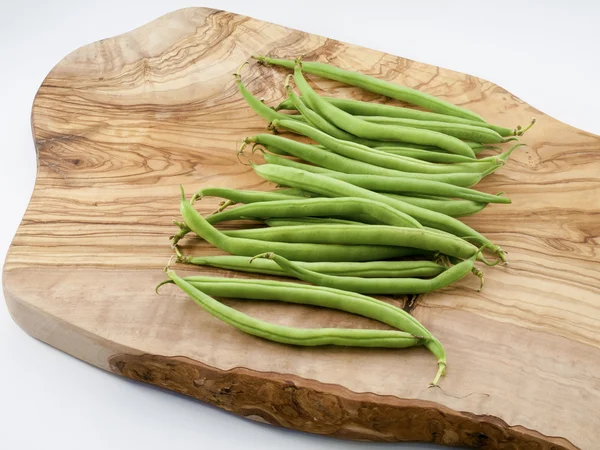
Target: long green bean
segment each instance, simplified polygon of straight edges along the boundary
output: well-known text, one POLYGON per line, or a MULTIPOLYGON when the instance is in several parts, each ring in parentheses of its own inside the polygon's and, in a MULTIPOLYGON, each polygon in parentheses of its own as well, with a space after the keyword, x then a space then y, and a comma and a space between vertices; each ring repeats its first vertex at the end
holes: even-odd
MULTIPOLYGON (((378 321, 403 331, 423 337, 423 344, 436 356, 438 363, 438 370, 432 385, 436 385, 440 377, 444 374, 446 366, 446 353, 441 343, 415 318, 401 309, 382 301, 360 294, 323 287, 304 285, 295 283, 265 280, 255 280, 208 277, 187 277, 182 281, 213 296, 252 299, 272 300, 311 305, 340 310, 359 315, 378 321)), ((203 301, 203 296, 197 301, 203 301)))
POLYGON ((379 330, 332 328, 296 328, 269 323, 249 316, 214 299, 184 279, 180 277, 172 270, 167 270, 167 276, 196 303, 212 315, 226 323, 248 334, 281 343, 303 346, 319 346, 326 345, 370 347, 405 348, 423 344, 427 341, 421 336, 416 336, 402 331, 392 330, 379 330))
POLYGON ((416 120, 376 116, 352 116, 368 122, 383 125, 402 126, 430 130, 446 134, 462 140, 468 140, 478 142, 484 144, 496 144, 504 142, 504 138, 495 131, 488 128, 465 124, 416 120))
MULTIPOLYGON (((516 135, 518 130, 488 124, 484 122, 476 120, 471 120, 449 115, 429 112, 403 107, 371 102, 360 101, 352 99, 329 97, 324 96, 323 98, 330 103, 348 113, 357 116, 380 116, 396 118, 401 118, 425 121, 432 121, 473 125, 488 128, 493 130, 504 137, 516 135)), ((288 98, 280 103, 275 109, 276 111, 297 109, 294 103, 288 98)))
MULTIPOLYGON (((347 71, 328 64, 302 61, 303 69, 308 73, 343 82, 350 85, 360 87, 366 90, 410 103, 438 113, 484 122, 480 116, 470 111, 452 104, 432 95, 387 81, 356 72, 347 71)), ((277 59, 258 55, 252 57, 263 63, 278 65, 291 69, 295 68, 296 60, 277 59)))
POLYGON ((466 259, 477 253, 477 247, 455 236, 444 235, 423 229, 399 227, 384 225, 346 225, 326 224, 324 225, 313 225, 229 230, 222 233, 230 237, 288 243, 332 244, 351 245, 370 245, 393 246, 416 248, 431 252, 439 252, 451 256, 466 259))
POLYGON ((329 170, 325 171, 320 167, 297 162, 289 159, 265 153, 263 157, 267 163, 284 166, 319 174, 344 181, 366 189, 380 192, 403 193, 417 193, 460 198, 488 203, 511 203, 510 199, 482 192, 464 187, 473 185, 481 180, 481 175, 475 174, 454 174, 428 175, 407 176, 405 177, 362 174, 342 173, 329 170))
POLYGON ((415 219, 385 204, 357 198, 319 198, 297 199, 293 198, 288 200, 279 200, 248 204, 240 207, 220 212, 206 218, 207 222, 214 224, 225 221, 243 218, 301 217, 312 216, 321 216, 325 217, 334 216, 355 218, 361 215, 367 216, 383 224, 402 227, 423 228, 415 219))
POLYGON ((277 254, 270 252, 255 256, 255 258, 265 258, 273 260, 282 268, 301 280, 318 285, 365 294, 392 294, 397 295, 404 294, 422 294, 440 289, 461 279, 472 272, 477 255, 475 254, 470 258, 455 265, 433 278, 428 279, 414 278, 370 278, 346 276, 340 276, 320 273, 298 265, 277 254))

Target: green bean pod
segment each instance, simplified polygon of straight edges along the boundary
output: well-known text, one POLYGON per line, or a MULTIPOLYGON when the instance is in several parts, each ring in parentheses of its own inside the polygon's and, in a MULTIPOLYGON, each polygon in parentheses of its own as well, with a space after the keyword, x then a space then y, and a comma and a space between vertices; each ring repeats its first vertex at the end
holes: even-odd
POLYGON ((353 116, 359 119, 372 123, 383 125, 400 126, 410 127, 434 131, 442 133, 464 140, 468 140, 485 144, 495 144, 504 142, 504 138, 495 131, 488 128, 466 124, 429 121, 375 116, 353 116))
MULTIPOLYGON (((435 385, 445 371, 446 363, 446 353, 441 343, 416 319, 405 311, 390 304, 364 295, 324 287, 312 286, 280 281, 238 279, 211 277, 199 277, 195 276, 182 279, 187 283, 208 294, 218 297, 226 297, 265 300, 271 300, 310 305, 344 311, 378 321, 398 329, 424 338, 424 344, 436 357, 438 361, 438 372, 432 384, 435 385)), ((160 284, 173 281, 169 280, 160 284)))
MULTIPOLYGON (((410 193, 404 195, 381 192, 385 195, 393 199, 399 200, 409 204, 433 211, 447 215, 451 217, 462 217, 469 216, 481 211, 487 206, 488 202, 483 202, 468 200, 457 200, 445 199, 441 200, 437 199, 422 198, 409 195, 410 193)), ((504 197, 496 197, 499 198, 506 198, 504 197)))
POLYGON ((261 177, 269 181, 313 192, 330 197, 357 197, 369 199, 387 204, 406 213, 419 221, 422 225, 442 230, 463 238, 473 239, 482 244, 486 244, 502 261, 506 261, 505 255, 501 248, 467 225, 456 219, 440 213, 415 206, 353 185, 330 177, 288 167, 265 164, 258 166, 251 163, 256 173, 261 177))
POLYGON ((347 225, 326 224, 322 225, 315 225, 229 230, 222 233, 230 237, 288 243, 328 244, 350 245, 395 246, 413 248, 431 252, 438 252, 463 259, 467 259, 478 252, 477 247, 457 237, 452 237, 422 229, 398 227, 383 225, 347 225))
MULTIPOLYGON (((356 72, 347 71, 325 63, 302 61, 302 70, 312 74, 362 88, 366 90, 422 107, 431 111, 452 116, 460 117, 481 122, 485 122, 480 116, 471 111, 452 104, 432 95, 394 83, 356 72)), ((275 59, 259 55, 252 57, 263 63, 282 66, 291 69, 296 68, 296 60, 275 59)))
MULTIPOLYGON (((375 149, 386 153, 408 157, 434 163, 440 163, 447 164, 473 162, 472 158, 462 156, 448 153, 443 153, 429 150, 397 147, 389 147, 386 146, 382 147, 378 147, 375 149)), ((274 153, 280 149, 273 150, 269 150, 274 152, 274 153)), ((282 154, 286 152, 281 151, 277 154, 282 154)), ((485 158, 477 160, 480 161, 486 160, 485 158)))
MULTIPOLYGON (((394 118, 400 118, 418 120, 465 124, 488 128, 493 130, 504 137, 516 135, 516 130, 488 124, 481 121, 465 119, 459 117, 419 110, 403 107, 371 102, 360 101, 352 99, 329 97, 322 97, 330 103, 348 113, 357 116, 380 116, 394 118)), ((273 109, 277 111, 284 110, 297 110, 296 106, 290 99, 286 99, 273 109)))
MULTIPOLYGON (((386 277, 434 277, 445 271, 446 267, 431 261, 374 261, 370 262, 321 262, 317 263, 295 262, 298 266, 322 273, 343 276, 353 276, 369 278, 386 277)), ((181 255, 177 262, 202 266, 209 266, 229 270, 269 275, 290 277, 292 276, 273 261, 266 259, 258 259, 251 262, 248 257, 227 255, 219 256, 185 256, 181 255)))
POLYGON ((326 134, 306 124, 295 121, 285 120, 274 120, 271 126, 284 128, 312 139, 333 152, 342 156, 374 165, 400 171, 434 174, 476 172, 480 174, 500 165, 491 160, 475 160, 471 159, 471 163, 445 164, 437 164, 397 155, 393 155, 379 150, 358 144, 340 140, 326 134))
POLYGON ((289 190, 285 189, 270 191, 239 190, 227 188, 209 188, 202 188, 193 195, 192 200, 195 201, 204 197, 216 197, 225 198, 234 202, 248 204, 258 202, 278 200, 288 200, 296 194, 288 194, 289 190))
POLYGON ((423 228, 415 219, 385 204, 357 198, 320 198, 279 200, 248 204, 240 207, 220 212, 207 217, 207 221, 212 224, 230 220, 238 220, 242 218, 302 217, 311 216, 335 216, 351 218, 361 215, 367 216, 378 222, 392 226, 418 228, 423 228))
POLYGON ((240 256, 252 256, 265 251, 274 251, 276 248, 278 253, 295 260, 312 262, 327 261, 348 261, 357 262, 364 261, 383 260, 402 256, 407 253, 404 249, 392 246, 346 245, 324 244, 312 245, 278 242, 268 242, 250 239, 230 237, 211 226, 194 208, 185 198, 182 188, 182 197, 180 205, 180 209, 186 226, 197 235, 218 248, 232 254, 240 256))
POLYGON ((362 138, 386 141, 395 141, 437 146, 446 150, 451 153, 459 154, 476 158, 473 150, 457 138, 433 131, 406 127, 376 124, 359 119, 339 109, 322 99, 310 86, 303 77, 300 65, 297 65, 294 71, 294 79, 299 89, 302 93, 309 107, 314 110, 336 126, 352 134, 362 138))
POLYGON ((381 224, 381 222, 375 221, 376 222, 366 221, 357 221, 334 218, 326 217, 289 217, 291 218, 282 217, 280 218, 273 218, 265 219, 264 222, 268 227, 289 226, 312 224, 324 224, 357 225, 367 223, 376 223, 381 224))
MULTIPOLYGON (((429 180, 453 184, 461 186, 473 186, 501 165, 493 167, 487 172, 471 172, 467 173, 459 172, 430 174, 415 172, 406 172, 387 168, 359 161, 331 152, 325 152, 311 145, 291 140, 278 136, 266 134, 260 134, 246 139, 247 142, 254 142, 263 145, 268 149, 272 146, 282 146, 287 153, 291 155, 314 164, 311 168, 304 167, 304 170, 310 170, 311 172, 325 174, 340 173, 362 175, 372 175, 416 179, 429 180)), ((277 155, 271 155, 263 152, 263 159, 271 161, 278 161, 277 164, 299 167, 295 161, 287 162, 280 158, 276 159, 277 155)))
MULTIPOLYGON (((381 224, 376 222, 367 222, 361 217, 360 222, 356 221, 341 220, 332 218, 319 218, 306 217, 302 218, 279 218, 267 219, 263 222, 270 227, 309 225, 322 224, 361 225, 365 223, 381 224)), ((433 228, 427 227, 422 227, 429 231, 451 237, 456 237, 453 234, 433 228)), ((429 252, 419 251, 415 249, 414 255, 425 255, 433 257, 436 255, 436 252, 429 252)))
POLYGON ((337 127, 329 122, 302 102, 290 86, 286 82, 286 91, 289 98, 295 104, 297 109, 311 126, 323 132, 336 138, 351 142, 355 142, 365 145, 375 145, 382 142, 373 140, 359 138, 337 127))
MULTIPOLYGON (((223 203, 217 211, 220 211, 225 208, 236 203, 243 203, 248 204, 252 203, 279 200, 288 200, 297 196, 302 195, 302 191, 295 189, 282 189, 274 191, 249 191, 251 190, 242 191, 226 188, 212 188, 211 187, 201 189, 194 194, 191 201, 192 202, 205 196, 212 197, 220 197, 229 200, 223 203)), ((191 231, 187 225, 183 224, 178 232, 171 237, 172 245, 175 245, 191 231)))
POLYGON ((295 328, 274 324, 251 317, 214 299, 184 279, 180 277, 172 270, 167 270, 167 276, 198 305, 215 317, 245 333, 280 343, 302 346, 318 346, 327 345, 367 347, 404 348, 425 344, 426 339, 402 331, 392 330, 379 330, 332 328, 295 328))
POLYGON ((269 107, 251 93, 244 85, 241 79, 241 75, 238 73, 234 74, 236 80, 236 84, 243 97, 251 108, 261 117, 269 122, 271 122, 276 119, 282 119, 282 118, 294 120, 305 120, 302 116, 296 115, 289 115, 280 113, 269 107))
POLYGON ((414 294, 422 294, 443 288, 463 278, 472 271, 477 254, 451 267, 433 278, 428 279, 414 278, 371 278, 340 276, 320 273, 298 265, 277 254, 269 252, 257 256, 254 258, 265 258, 275 261, 280 267, 299 279, 317 285, 359 293, 376 295, 389 294, 399 295, 414 294))
POLYGON ((302 163, 274 155, 263 154, 263 157, 268 164, 280 165, 326 176, 344 181, 366 189, 382 192, 425 194, 462 198, 489 203, 510 203, 510 199, 480 192, 466 187, 477 184, 483 177, 479 174, 463 173, 430 175, 422 174, 413 174, 405 176, 393 176, 361 173, 357 174, 351 173, 341 173, 302 163))
MULTIPOLYGON (((400 200, 404 202, 453 217, 463 217, 475 214, 486 207, 488 203, 465 200, 456 200, 439 198, 424 198, 407 195, 402 195, 380 192, 382 194, 390 198, 400 200)), ((321 218, 317 217, 311 218, 307 217, 303 218, 288 218, 284 221, 278 221, 278 219, 268 219, 264 222, 269 226, 283 226, 285 221, 289 225, 314 224, 324 223, 351 224, 362 224, 366 223, 375 224, 387 224, 380 221, 373 220, 372 217, 366 215, 356 216, 357 221, 351 221, 332 218, 321 218)))

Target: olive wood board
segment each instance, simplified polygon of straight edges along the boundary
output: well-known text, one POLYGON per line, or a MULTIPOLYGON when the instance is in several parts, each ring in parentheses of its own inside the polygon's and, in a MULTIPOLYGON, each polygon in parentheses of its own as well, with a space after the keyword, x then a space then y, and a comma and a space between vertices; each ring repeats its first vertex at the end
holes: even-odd
MULTIPOLYGON (((79 48, 60 61, 43 81, 32 107, 32 127, 38 160, 37 180, 31 200, 8 254, 3 271, 4 292, 12 317, 27 333, 59 349, 107 371, 175 391, 257 421, 339 438, 379 441, 414 441, 488 449, 598 449, 600 430, 600 138, 556 121, 489 81, 223 11, 201 8, 178 10, 133 31, 79 48), (190 193, 202 187, 215 186, 245 189, 273 189, 235 158, 242 138, 264 131, 267 124, 250 109, 237 90, 232 75, 244 61, 249 61, 241 76, 250 90, 271 106, 283 99, 286 70, 263 66, 250 59, 256 53, 328 62, 420 89, 477 112, 491 122, 508 127, 538 119, 506 166, 477 185, 484 192, 506 191, 513 204, 491 206, 465 221, 508 251, 509 265, 485 268, 486 285, 477 293, 478 280, 472 276, 410 304, 406 298, 387 299, 409 310, 444 343, 448 354, 448 372, 439 389, 427 387, 436 370, 435 358, 422 347, 408 350, 291 347, 248 336, 207 314, 173 286, 165 286, 159 296, 153 291, 172 252, 168 238, 175 230, 172 220, 179 219, 179 185, 190 193)), ((255 317, 291 326, 377 327, 376 323, 344 313, 319 308, 268 302, 225 300, 229 304, 255 317)), ((377 101, 389 101, 368 92, 316 77, 308 77, 315 88, 332 95, 377 101)), ((180 274, 200 273, 231 277, 253 277, 220 270, 174 265, 180 274)), ((187 238, 183 249, 189 253, 222 254, 201 240, 187 238)), ((207 198, 196 203, 203 215, 215 209, 220 199, 207 198)))

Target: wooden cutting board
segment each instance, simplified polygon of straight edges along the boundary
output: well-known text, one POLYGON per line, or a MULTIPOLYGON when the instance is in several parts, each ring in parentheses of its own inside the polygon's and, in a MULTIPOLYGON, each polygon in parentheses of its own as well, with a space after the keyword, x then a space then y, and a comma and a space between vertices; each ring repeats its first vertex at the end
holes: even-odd
MULTIPOLYGON (((381 441, 418 441, 490 449, 596 449, 600 431, 600 138, 568 126, 540 112, 489 81, 221 11, 193 8, 177 11, 129 33, 80 48, 63 59, 44 80, 33 105, 32 126, 39 163, 35 191, 4 265, 4 292, 13 318, 27 333, 99 368, 188 395, 257 421, 335 437, 381 441), (515 153, 508 165, 478 186, 486 192, 506 191, 513 201, 512 205, 493 205, 466 221, 509 251, 510 265, 485 269, 486 287, 478 294, 474 277, 422 298, 412 312, 446 345, 449 368, 440 390, 427 388, 435 370, 435 359, 423 348, 405 351, 328 348, 294 348, 247 336, 207 314, 170 285, 157 296, 153 287, 165 277, 161 270, 172 253, 168 239, 178 214, 179 184, 189 192, 205 186, 271 189, 234 157, 242 138, 263 131, 266 123, 252 112, 236 90, 232 73, 255 53, 325 61, 418 88, 474 110, 492 122, 510 127, 536 116, 538 123, 523 139, 530 146, 515 153)), ((227 302, 256 317, 293 326, 375 326, 347 314, 308 307, 246 301, 227 302)), ((250 63, 242 76, 250 89, 272 106, 282 99, 285 71, 250 63)), ((365 92, 313 77, 314 86, 336 95, 382 100, 365 92)), ((186 252, 220 253, 199 241, 187 239, 186 252)), ((223 271, 177 267, 179 272, 239 276, 223 271)), ((197 204, 204 214, 214 209, 219 199, 205 199, 197 204)))

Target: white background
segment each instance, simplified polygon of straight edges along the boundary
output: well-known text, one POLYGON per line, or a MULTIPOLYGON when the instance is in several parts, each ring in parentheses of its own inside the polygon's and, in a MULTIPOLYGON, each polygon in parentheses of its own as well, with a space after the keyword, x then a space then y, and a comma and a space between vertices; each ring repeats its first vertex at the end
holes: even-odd
MULTIPOLYGON (((304 1, 246 1, 207 1, 202 5, 222 9, 467 73, 493 81, 539 109, 571 125, 600 135, 600 50, 600 1, 446 1, 304 1)), ((256 424, 195 401, 126 380, 98 370, 29 337, 11 320, 3 300, 0 304, 0 449, 71 449, 138 448, 142 449, 185 448, 303 449, 307 448, 340 449, 376 448, 429 449, 442 447, 415 444, 393 445, 350 443, 256 424)), ((36 90, 48 72, 65 54, 94 41, 129 31, 171 11, 194 4, 180 1, 62 1, 0 1, 0 189, 2 211, 0 225, 0 255, 3 259, 27 205, 35 181, 36 159, 30 128, 30 109, 36 90)))

